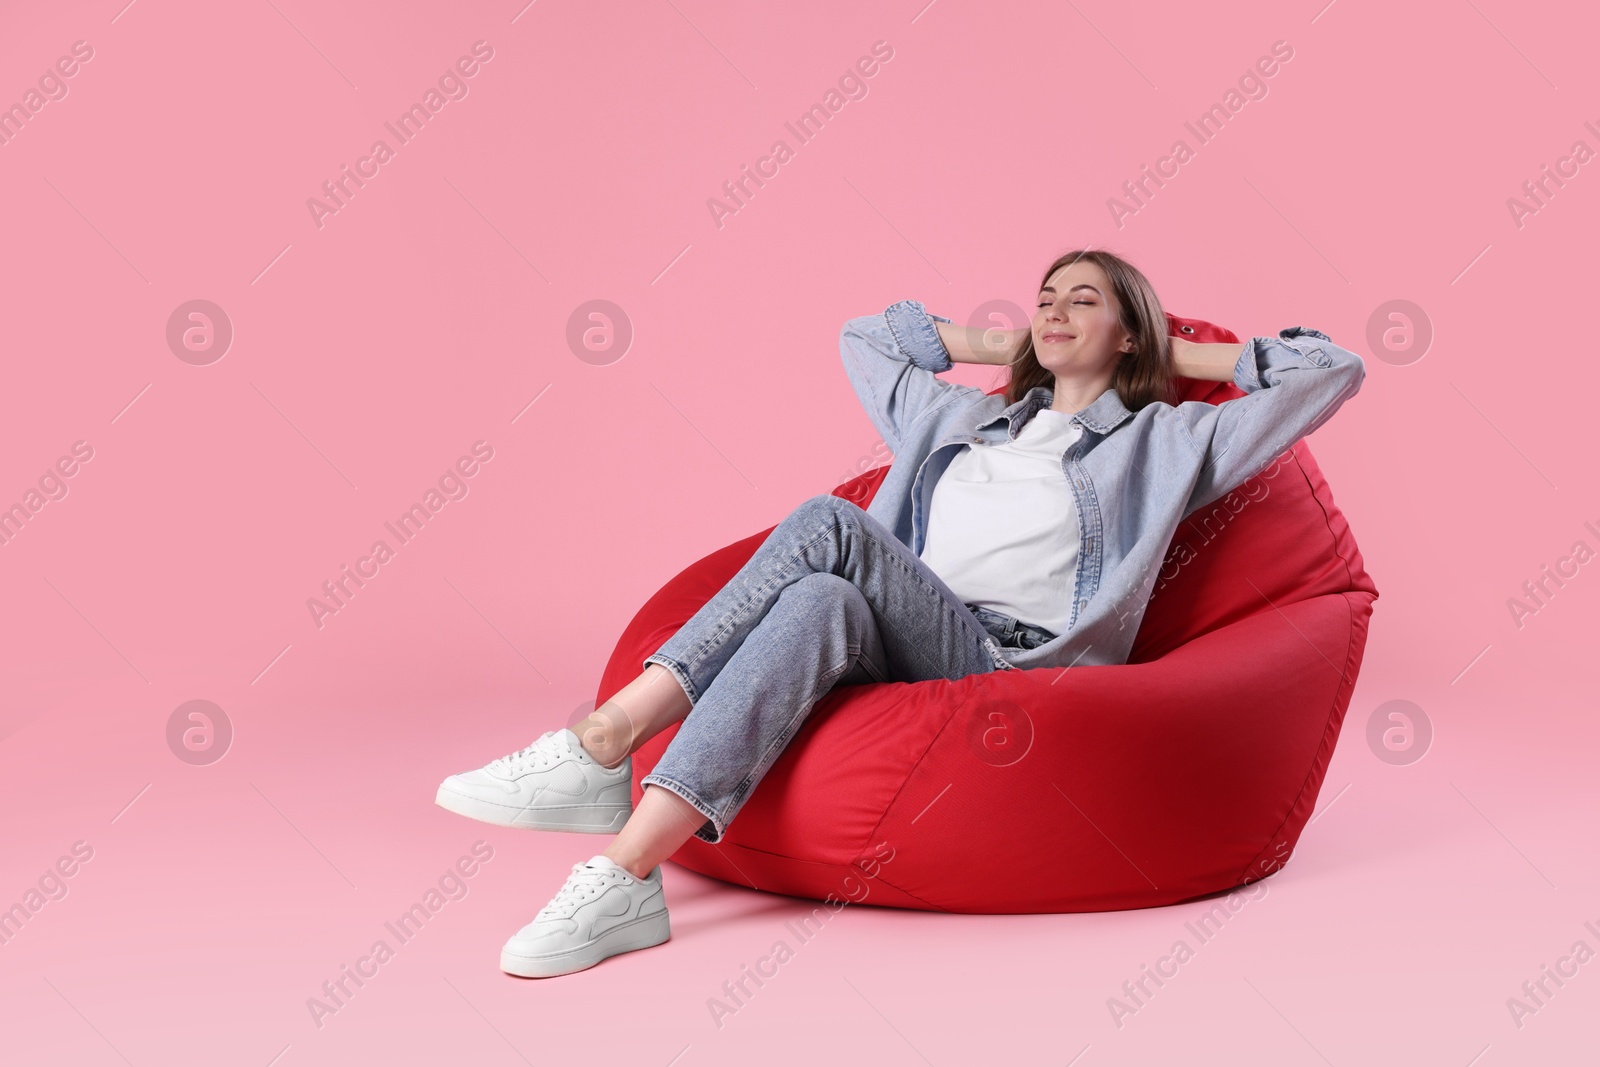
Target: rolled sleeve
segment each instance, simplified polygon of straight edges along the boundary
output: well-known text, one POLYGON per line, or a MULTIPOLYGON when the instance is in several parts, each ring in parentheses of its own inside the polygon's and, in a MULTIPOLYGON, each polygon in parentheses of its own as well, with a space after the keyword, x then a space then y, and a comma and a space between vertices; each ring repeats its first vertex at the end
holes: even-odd
POLYGON ((917 366, 935 373, 951 369, 953 362, 936 329, 934 322, 949 323, 953 320, 928 313, 921 301, 903 300, 888 307, 884 314, 889 330, 901 352, 917 366))
POLYGON ((1278 339, 1255 337, 1245 344, 1234 370, 1234 384, 1247 394, 1282 383, 1282 371, 1308 366, 1325 369, 1332 365, 1333 357, 1321 346, 1307 342, 1291 343, 1300 338, 1310 338, 1332 344, 1330 336, 1311 328, 1296 326, 1281 330, 1278 339))

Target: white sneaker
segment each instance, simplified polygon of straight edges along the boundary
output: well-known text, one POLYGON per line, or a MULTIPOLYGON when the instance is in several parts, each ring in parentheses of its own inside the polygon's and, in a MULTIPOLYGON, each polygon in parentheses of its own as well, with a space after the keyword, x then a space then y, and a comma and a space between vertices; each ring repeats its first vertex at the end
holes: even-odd
POLYGON ((631 813, 631 755, 614 768, 604 768, 585 751, 573 730, 546 731, 529 748, 495 760, 481 769, 450 776, 439 787, 435 802, 448 810, 478 820, 502 826, 572 832, 613 833, 620 829, 631 813))
POLYGON ((500 966, 505 973, 525 977, 551 977, 586 969, 613 955, 661 944, 671 937, 659 865, 645 878, 639 879, 602 854, 583 864, 575 864, 564 886, 536 916, 504 945, 500 966))

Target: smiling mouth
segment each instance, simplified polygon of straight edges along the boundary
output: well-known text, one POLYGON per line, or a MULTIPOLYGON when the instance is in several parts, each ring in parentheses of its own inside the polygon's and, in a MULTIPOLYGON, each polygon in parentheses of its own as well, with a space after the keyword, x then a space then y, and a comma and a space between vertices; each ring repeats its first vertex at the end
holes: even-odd
POLYGON ((1049 343, 1066 341, 1074 339, 1073 335, 1068 335, 1061 333, 1046 333, 1041 336, 1041 342, 1049 343))

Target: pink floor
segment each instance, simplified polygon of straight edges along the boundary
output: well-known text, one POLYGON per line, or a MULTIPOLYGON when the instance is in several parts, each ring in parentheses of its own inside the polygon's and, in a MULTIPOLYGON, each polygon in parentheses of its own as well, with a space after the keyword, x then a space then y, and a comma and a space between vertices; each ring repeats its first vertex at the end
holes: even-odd
MULTIPOLYGON (((0 192, 8 206, 0 262, 0 508, 29 508, 0 546, 0 909, 0 1064, 110 1065, 543 1063, 736 1064, 1575 1064, 1596 1062, 1600 998, 1600 700, 1595 696, 1600 490, 1592 400, 1600 375, 1578 318, 1593 305, 1599 133, 1593 15, 1480 0, 1461 6, 1088 4, 834 3, 783 8, 717 3, 246 4, 113 0, 0 9, 0 107, 19 100, 28 117, 0 127, 0 192), (499 831, 434 807, 436 783, 571 721, 636 608, 678 569, 886 458, 837 361, 838 326, 908 296, 965 323, 1001 300, 1024 308, 1054 255, 1085 243, 1123 253, 1147 271, 1169 309, 1255 335, 1306 324, 1364 355, 1367 384, 1311 442, 1380 590, 1365 665, 1316 814, 1291 862, 1202 940, 1195 925, 1218 900, 1130 913, 979 918, 848 906, 803 943, 791 927, 814 906, 665 868, 674 939, 559 980, 515 980, 498 971, 498 948, 606 838, 499 831), (335 613, 308 604, 435 486, 450 499, 335 613), (431 85, 453 95, 336 210, 326 192, 431 85), (1230 122, 1142 202, 1124 191, 1237 86, 1230 122), (1432 728, 1394 763, 1367 727, 1391 700, 1411 701, 1432 728), (485 857, 405 942, 387 928, 476 849, 485 857), (781 140, 794 151, 735 212, 725 189, 781 140), (803 145, 785 127, 841 83, 851 95, 803 145), (728 991, 783 940, 793 955, 746 995, 728 991), (213 737, 182 739, 189 701, 211 702, 213 737), (384 940, 390 949, 358 986, 344 975, 384 940), (440 479, 482 441, 471 478, 440 479), (213 334, 183 340, 201 299, 213 334), (582 338, 603 299, 611 335, 582 338), (1248 76, 1284 41, 1272 77, 1248 76)), ((966 367, 951 379, 992 386, 991 371, 966 367)), ((1032 877, 1028 854, 993 878, 1032 877)))
MULTIPOLYGON (((100 1064, 324 1063, 532 1062, 609 1041, 615 1063, 741 1064, 750 1062, 1031 1063, 1307 1063, 1578 1063, 1592 1039, 1600 982, 1586 965, 1518 1028, 1505 1002, 1579 941, 1600 944, 1593 837, 1593 725, 1574 733, 1564 755, 1491 724, 1506 715, 1553 716, 1582 709, 1509 704, 1485 694, 1449 702, 1450 733, 1417 765, 1390 768, 1357 743, 1340 749, 1322 807, 1293 862, 1217 923, 1196 926, 1208 903, 1135 912, 1021 917, 946 916, 850 905, 804 942, 788 924, 810 913, 809 903, 718 883, 670 865, 666 872, 674 939, 561 980, 527 981, 498 973, 498 947, 604 839, 481 828, 431 806, 433 780, 549 721, 500 706, 479 713, 482 738, 464 736, 465 712, 442 705, 239 702, 237 750, 207 770, 182 766, 160 746, 148 697, 122 684, 56 709, 7 740, 6 887, 17 898, 80 840, 94 853, 5 947, 6 1062, 100 1064), (481 840, 494 854, 406 943, 386 929, 481 840), (394 953, 332 1015, 307 1005, 381 939, 394 953), (1180 941, 1193 952, 1162 985, 1136 1003, 1124 993, 1180 941), (724 992, 784 940, 794 955, 737 1001, 724 992), (426 748, 394 728, 365 732, 359 723, 377 714, 440 741, 426 748)), ((995 878, 1030 877, 1028 856, 995 878)), ((1373 704, 1370 683, 1357 693, 1358 712, 1373 704)))

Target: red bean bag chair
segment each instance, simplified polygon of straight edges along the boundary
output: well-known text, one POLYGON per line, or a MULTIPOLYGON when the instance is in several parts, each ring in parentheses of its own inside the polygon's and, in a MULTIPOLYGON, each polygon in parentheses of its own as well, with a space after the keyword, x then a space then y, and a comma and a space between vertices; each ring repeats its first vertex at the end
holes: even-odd
MULTIPOLYGON (((1187 517, 1178 527, 1127 664, 994 672, 953 680, 842 686, 823 697, 715 846, 692 836, 672 858, 687 868, 725 881, 798 897, 967 913, 1029 913, 1108 910, 1166 905, 1233 888, 1273 873, 1287 861, 1314 806, 1360 666, 1375 591, 1351 532, 1303 440, 1233 492, 1187 517), (1020 858, 1025 878, 1004 873, 1020 858)), ((749 559, 771 528, 695 561, 647 601, 624 631, 601 679, 596 704, 608 698, 749 559)), ((673 725, 634 754, 634 796, 675 733, 673 725)), ((1238 344, 1236 335, 1206 322, 1169 317, 1173 335, 1238 344)), ((1243 395, 1232 383, 1185 380, 1184 400, 1218 402, 1243 395)), ((866 506, 887 470, 879 467, 838 487, 833 493, 866 506)))

